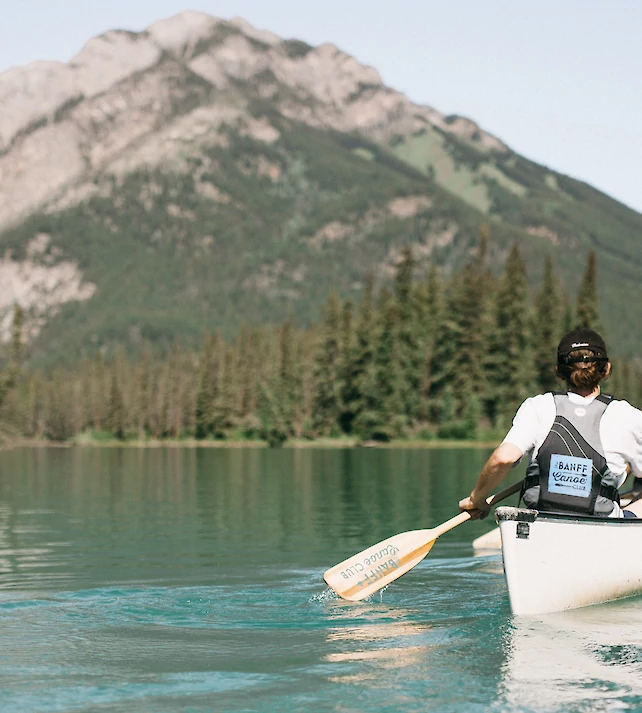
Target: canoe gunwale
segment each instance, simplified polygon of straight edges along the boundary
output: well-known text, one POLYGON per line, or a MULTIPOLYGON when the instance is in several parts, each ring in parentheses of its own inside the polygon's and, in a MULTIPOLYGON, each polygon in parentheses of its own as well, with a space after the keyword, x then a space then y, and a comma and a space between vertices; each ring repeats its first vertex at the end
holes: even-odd
POLYGON ((503 521, 534 522, 538 520, 543 522, 548 521, 555 521, 576 522, 584 524, 603 525, 612 525, 614 524, 632 526, 638 526, 642 525, 642 518, 612 518, 596 515, 588 515, 568 512, 540 511, 529 509, 504 506, 498 507, 495 511, 495 519, 498 524, 503 521))

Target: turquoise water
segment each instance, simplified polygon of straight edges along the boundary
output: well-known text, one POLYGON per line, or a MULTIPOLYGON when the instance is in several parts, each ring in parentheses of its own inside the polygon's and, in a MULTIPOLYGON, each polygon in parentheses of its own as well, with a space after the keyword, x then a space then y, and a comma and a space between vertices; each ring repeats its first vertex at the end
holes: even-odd
POLYGON ((534 711, 642 711, 642 600, 638 599, 536 619, 511 618, 499 555, 474 557, 470 541, 491 527, 490 521, 466 523, 441 538, 423 563, 368 602, 346 603, 332 595, 321 580, 324 569, 394 533, 435 525, 455 514, 457 500, 469 491, 487 450, 203 450, 171 449, 37 449, 0 451, 0 713, 62 712, 157 713, 259 712, 534 711))

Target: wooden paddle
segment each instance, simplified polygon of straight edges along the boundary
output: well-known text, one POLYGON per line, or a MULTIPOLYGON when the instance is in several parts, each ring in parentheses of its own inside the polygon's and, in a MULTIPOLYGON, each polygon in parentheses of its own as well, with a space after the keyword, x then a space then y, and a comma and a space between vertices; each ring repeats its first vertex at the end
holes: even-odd
MULTIPOLYGON (((433 529, 415 530, 398 534, 372 546, 327 570, 324 574, 324 580, 340 597, 352 601, 358 601, 372 594, 403 575, 423 560, 433 546, 438 537, 471 518, 469 512, 463 512, 433 529)), ((522 485, 521 481, 487 499, 487 503, 491 506, 519 491, 522 485)))

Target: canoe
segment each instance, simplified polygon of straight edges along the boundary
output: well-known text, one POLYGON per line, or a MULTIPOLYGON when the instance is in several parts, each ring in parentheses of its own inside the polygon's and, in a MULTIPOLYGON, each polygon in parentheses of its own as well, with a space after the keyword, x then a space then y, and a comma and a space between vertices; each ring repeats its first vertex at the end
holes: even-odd
POLYGON ((498 507, 494 513, 501 532, 503 561, 512 612, 517 616, 553 613, 618 599, 642 593, 642 557, 637 556, 642 540, 642 519, 607 518, 566 513, 554 513, 511 507, 498 507))
MULTIPOLYGON (((472 543, 475 555, 482 555, 489 554, 493 551, 497 551, 501 550, 501 539, 500 528, 497 527, 492 530, 476 538, 472 543)), ((642 499, 636 499, 632 505, 629 493, 621 495, 621 506, 634 512, 638 518, 642 518, 642 499)))

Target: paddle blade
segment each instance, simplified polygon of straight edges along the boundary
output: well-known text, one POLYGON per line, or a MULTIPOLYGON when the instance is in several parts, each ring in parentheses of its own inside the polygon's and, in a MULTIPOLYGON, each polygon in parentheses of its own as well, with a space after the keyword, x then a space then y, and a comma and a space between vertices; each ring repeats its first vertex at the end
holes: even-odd
MULTIPOLYGON (((432 547, 437 538, 457 526, 470 519, 470 513, 462 512, 431 530, 415 530, 395 535, 327 570, 324 575, 325 582, 342 598, 353 601, 359 601, 397 579, 423 560, 432 547)), ((492 506, 520 490, 522 483, 518 482, 486 500, 492 506)))
POLYGON ((491 550, 501 550, 501 535, 498 527, 480 536, 473 541, 472 545, 474 550, 478 551, 491 550))
POLYGON ((396 535, 374 545, 327 570, 324 574, 324 580, 340 597, 352 601, 361 600, 402 576, 420 562, 429 552, 440 533, 430 530, 415 530, 396 535))

